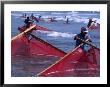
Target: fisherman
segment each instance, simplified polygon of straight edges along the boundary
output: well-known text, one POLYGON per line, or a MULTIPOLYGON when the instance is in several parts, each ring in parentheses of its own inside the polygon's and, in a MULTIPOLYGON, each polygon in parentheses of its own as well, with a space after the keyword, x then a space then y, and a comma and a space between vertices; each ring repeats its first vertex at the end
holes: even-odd
POLYGON ((32 12, 31 17, 31 18, 33 21, 34 23, 34 21, 39 22, 39 18, 35 17, 32 12))
POLYGON ((39 18, 40 20, 41 16, 40 14, 38 18, 39 18))
POLYGON ((32 22, 33 21, 28 18, 30 17, 27 17, 24 22, 26 24, 26 28, 29 28, 31 26, 32 22))
MULTIPOLYGON (((25 18, 25 21, 24 21, 26 25, 26 29, 30 27, 33 23, 33 19, 32 21, 28 16, 26 20, 25 18)), ((28 42, 31 42, 29 41, 33 38, 32 37, 29 33, 33 33, 35 29, 34 29, 31 31, 30 32, 25 34, 28 39, 28 42)))
POLYGON ((69 24, 69 18, 65 16, 64 19, 64 24, 69 24))
POLYGON ((52 18, 49 18, 49 22, 54 22, 54 17, 50 17, 52 18))
POLYGON ((39 18, 35 17, 34 18, 36 22, 39 22, 39 18))
POLYGON ((52 16, 50 19, 50 22, 54 22, 54 20, 52 16))
POLYGON ((36 21, 36 18, 33 14, 32 12, 31 17, 32 22, 36 21))
POLYGON ((24 15, 24 18, 26 18, 26 12, 24 15))
MULTIPOLYGON (((87 34, 88 32, 87 28, 83 27, 81 29, 81 33, 76 35, 74 38, 75 41, 76 39, 76 47, 80 45, 82 42, 82 40, 85 41, 88 39, 89 42, 92 42, 90 36, 87 34)), ((86 50, 84 46, 83 44, 80 48, 82 48, 85 52, 86 50)))
POLYGON ((92 26, 96 21, 92 21, 92 19, 90 18, 87 26, 89 29, 91 25, 92 26))
POLYGON ((31 18, 33 21, 34 17, 33 12, 31 15, 31 18))

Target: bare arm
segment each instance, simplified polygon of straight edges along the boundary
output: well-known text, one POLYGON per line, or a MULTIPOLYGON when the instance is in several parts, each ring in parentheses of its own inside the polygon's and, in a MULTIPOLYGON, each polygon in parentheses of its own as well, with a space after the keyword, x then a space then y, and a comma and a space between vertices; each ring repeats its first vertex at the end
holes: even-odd
POLYGON ((86 39, 89 39, 89 42, 93 42, 92 41, 89 35, 88 36, 87 34, 86 39))

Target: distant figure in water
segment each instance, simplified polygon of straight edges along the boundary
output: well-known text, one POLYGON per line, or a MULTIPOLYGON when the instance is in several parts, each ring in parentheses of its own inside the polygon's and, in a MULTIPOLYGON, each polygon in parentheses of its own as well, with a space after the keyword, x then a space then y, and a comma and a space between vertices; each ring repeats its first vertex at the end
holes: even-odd
POLYGON ((50 19, 50 22, 54 22, 54 20, 52 16, 50 19))
MULTIPOLYGON (((86 33, 88 33, 88 30, 84 27, 81 28, 81 33, 76 35, 74 38, 75 41, 76 39, 76 46, 74 47, 80 46, 78 45, 82 44, 82 43, 81 39, 82 40, 86 41, 88 39, 89 42, 92 42, 90 36, 86 33)), ((83 45, 79 48, 81 48, 85 51, 86 51, 84 45, 83 45)))
POLYGON ((39 15, 39 20, 41 17, 41 15, 39 15))
POLYGON ((64 19, 64 24, 69 24, 69 18, 65 16, 64 19))
POLYGON ((31 18, 33 21, 34 17, 33 12, 31 15, 31 18))
POLYGON ((39 22, 39 18, 35 17, 32 12, 31 17, 31 19, 34 21, 39 22))
POLYGON ((24 15, 24 18, 26 18, 26 12, 24 15))
POLYGON ((41 15, 37 17, 34 17, 35 21, 37 22, 41 21, 41 15))
POLYGON ((49 22, 56 22, 55 17, 52 17, 47 19, 49 19, 49 22))
POLYGON ((39 22, 39 18, 35 17, 35 21, 38 22, 39 22))
POLYGON ((26 13, 25 13, 21 16, 24 18, 26 18, 26 13))

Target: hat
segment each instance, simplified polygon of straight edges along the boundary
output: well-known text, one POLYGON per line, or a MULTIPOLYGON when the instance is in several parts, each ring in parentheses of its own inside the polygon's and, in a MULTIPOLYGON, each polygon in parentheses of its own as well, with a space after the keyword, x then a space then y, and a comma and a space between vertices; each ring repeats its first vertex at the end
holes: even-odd
POLYGON ((82 27, 81 30, 83 32, 88 32, 88 30, 84 27, 82 27))

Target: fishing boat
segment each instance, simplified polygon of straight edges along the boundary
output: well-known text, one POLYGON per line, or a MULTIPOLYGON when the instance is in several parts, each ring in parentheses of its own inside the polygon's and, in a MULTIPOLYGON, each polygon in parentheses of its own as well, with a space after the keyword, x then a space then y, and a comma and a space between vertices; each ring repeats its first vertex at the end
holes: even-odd
POLYGON ((70 77, 74 76, 81 77, 88 77, 92 76, 97 77, 95 76, 100 76, 100 49, 92 45, 91 43, 85 42, 79 45, 78 47, 74 48, 73 49, 73 50, 68 53, 65 52, 61 50, 56 47, 32 34, 31 33, 30 31, 41 29, 39 30, 49 30, 46 28, 44 28, 40 26, 36 25, 32 25, 30 28, 26 29, 26 31, 22 26, 22 29, 24 29, 21 33, 11 39, 11 56, 15 56, 12 58, 16 58, 16 56, 22 55, 26 56, 30 56, 35 58, 35 57, 40 55, 41 56, 54 56, 59 57, 59 60, 55 62, 55 63, 51 65, 47 68, 45 69, 41 72, 37 74, 37 76, 42 77, 70 77), (86 52, 83 51, 83 50, 79 47, 85 43, 89 45, 90 45, 90 49, 86 52), (28 39, 27 34, 32 36, 32 38, 29 43, 28 39))
POLYGON ((20 55, 31 56, 36 56, 40 55, 49 56, 56 56, 61 57, 65 55, 66 53, 63 51, 59 49, 47 42, 39 38, 32 34, 30 33, 34 30, 38 30, 51 31, 46 28, 36 25, 32 25, 30 28, 26 29, 23 28, 24 26, 20 29, 22 31, 20 31, 21 33, 11 39, 11 50, 12 48, 11 53, 11 55, 14 56, 20 55), (29 43, 29 36, 30 36, 32 37, 29 43))
MULTIPOLYGON (((34 26, 35 31, 36 30, 40 30, 47 31, 53 31, 51 30, 50 30, 47 28, 37 25, 30 24, 32 25, 30 27, 34 26)), ((18 29, 20 32, 20 33, 26 30, 27 30, 26 26, 20 26, 22 27, 18 27, 18 29)), ((31 28, 28 32, 32 30, 34 30, 31 28)))
POLYGON ((90 48, 88 51, 88 52, 85 53, 80 47, 78 47, 74 49, 70 52, 64 56, 59 60, 55 63, 49 67, 38 74, 37 75, 37 76, 46 77, 95 77, 100 76, 100 53, 99 49, 90 48))
POLYGON ((99 23, 96 23, 92 24, 89 28, 89 30, 100 30, 100 24, 99 23))

